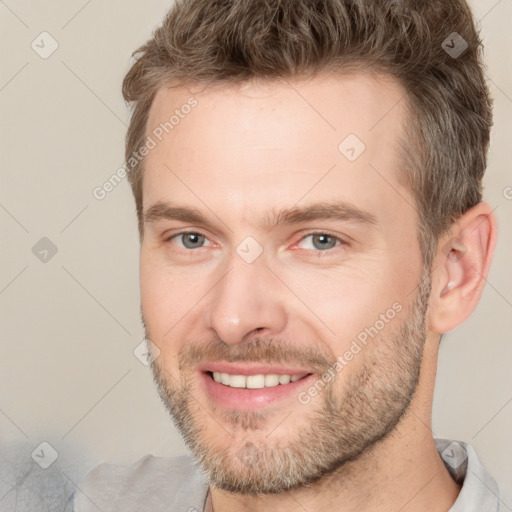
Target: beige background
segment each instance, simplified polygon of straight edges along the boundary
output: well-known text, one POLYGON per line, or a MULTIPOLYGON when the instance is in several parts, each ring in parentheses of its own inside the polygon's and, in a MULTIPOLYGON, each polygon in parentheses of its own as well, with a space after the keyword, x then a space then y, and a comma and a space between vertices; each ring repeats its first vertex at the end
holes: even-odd
MULTIPOLYGON (((158 1, 84 0, 41 2, 23 0, 0 1, 1 65, 0 87, 2 182, 0 194, 0 220, 2 231, 0 302, 2 317, 0 375, 0 439, 3 447, 20 444, 29 459, 31 451, 45 440, 53 446, 68 477, 77 482, 89 468, 103 460, 128 465, 147 453, 169 457, 187 452, 154 390, 150 372, 132 353, 142 339, 139 311, 138 278, 138 244, 133 198, 125 180, 100 201, 93 196, 94 188, 103 184, 123 164, 123 139, 129 115, 120 93, 121 78, 128 69, 131 52, 149 37, 154 26, 159 23, 170 3, 158 1), (31 251, 41 237, 48 237, 59 251, 43 263, 31 251), (35 38, 41 52, 51 49, 51 40, 36 37, 45 30, 58 42, 58 49, 44 60, 30 46, 35 38)), ((466 324, 445 336, 442 346, 434 408, 435 435, 470 442, 502 488, 502 510, 512 510, 512 375, 509 367, 512 360, 512 273, 510 265, 512 250, 512 185, 510 138, 512 134, 512 0, 475 0, 471 3, 482 26, 491 91, 495 99, 495 123, 484 197, 495 209, 500 229, 497 253, 480 306, 466 324)))

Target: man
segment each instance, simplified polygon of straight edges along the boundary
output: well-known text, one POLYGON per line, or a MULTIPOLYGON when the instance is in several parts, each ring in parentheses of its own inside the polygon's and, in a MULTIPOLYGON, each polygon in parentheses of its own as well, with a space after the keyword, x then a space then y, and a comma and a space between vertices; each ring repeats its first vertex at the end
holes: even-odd
POLYGON ((183 0, 175 4, 152 39, 140 49, 123 85, 124 98, 135 106, 127 135, 126 156, 139 219, 142 313, 157 389, 193 456, 168 459, 147 456, 129 469, 103 464, 87 475, 75 497, 75 510, 214 511, 392 511, 414 512, 497 511, 499 506, 497 486, 467 444, 432 438, 431 414, 438 350, 442 334, 455 328, 471 315, 481 296, 496 242, 496 219, 481 194, 492 113, 480 58, 480 41, 465 0, 401 1, 295 0, 183 0))

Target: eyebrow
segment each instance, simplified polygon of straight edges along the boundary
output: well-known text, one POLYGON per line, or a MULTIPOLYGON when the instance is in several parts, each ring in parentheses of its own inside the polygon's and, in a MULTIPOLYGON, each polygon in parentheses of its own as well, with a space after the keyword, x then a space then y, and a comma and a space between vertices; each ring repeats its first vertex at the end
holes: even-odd
MULTIPOLYGON (((263 225, 270 230, 279 225, 289 225, 318 220, 348 221, 370 226, 374 226, 378 224, 376 216, 369 212, 361 209, 352 204, 343 201, 327 202, 323 201, 300 207, 296 206, 284 209, 278 212, 274 209, 266 216, 263 225)), ((151 224, 163 220, 178 220, 195 224, 200 224, 206 227, 215 229, 215 225, 202 213, 195 209, 164 202, 157 202, 149 208, 143 215, 143 224, 151 224)))

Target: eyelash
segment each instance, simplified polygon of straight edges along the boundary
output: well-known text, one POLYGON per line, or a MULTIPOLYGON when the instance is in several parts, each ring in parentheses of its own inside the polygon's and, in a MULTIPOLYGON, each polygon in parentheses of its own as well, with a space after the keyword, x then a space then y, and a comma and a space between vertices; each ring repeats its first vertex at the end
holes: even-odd
MULTIPOLYGON (((317 257, 322 257, 327 255, 332 255, 332 253, 337 247, 350 245, 347 242, 339 237, 324 231, 314 231, 306 234, 301 238, 297 244, 301 242, 305 239, 311 236, 318 235, 326 235, 331 238, 340 243, 336 245, 332 248, 326 250, 310 249, 301 249, 313 253, 317 257)), ((202 233, 198 231, 183 231, 178 233, 174 234, 165 240, 165 242, 170 242, 172 239, 189 234, 194 234, 203 236, 207 239, 209 238, 202 233)), ((187 252, 191 252, 198 249, 202 249, 205 247, 200 247, 195 249, 179 248, 187 252)))

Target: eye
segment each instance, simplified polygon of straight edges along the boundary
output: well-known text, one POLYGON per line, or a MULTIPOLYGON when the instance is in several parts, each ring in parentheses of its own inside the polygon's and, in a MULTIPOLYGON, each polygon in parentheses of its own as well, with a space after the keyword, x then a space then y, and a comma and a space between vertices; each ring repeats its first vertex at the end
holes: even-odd
MULTIPOLYGON (((326 252, 340 245, 346 245, 346 242, 339 238, 324 232, 313 232, 315 233, 310 233, 303 237, 297 245, 301 244, 306 240, 310 238, 311 240, 311 244, 306 244, 314 247, 311 248, 318 253, 326 252)), ((309 247, 305 247, 306 249, 309 247)))
POLYGON ((168 238, 166 241, 169 242, 175 239, 181 240, 181 245, 178 243, 177 245, 185 249, 199 249, 203 247, 204 240, 208 240, 206 236, 196 232, 182 232, 168 238))

